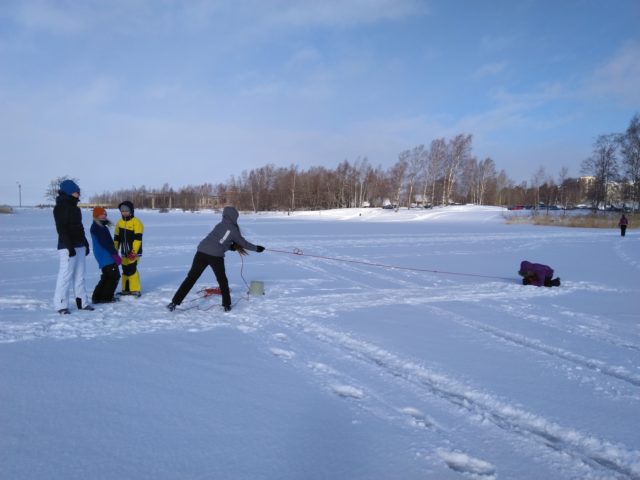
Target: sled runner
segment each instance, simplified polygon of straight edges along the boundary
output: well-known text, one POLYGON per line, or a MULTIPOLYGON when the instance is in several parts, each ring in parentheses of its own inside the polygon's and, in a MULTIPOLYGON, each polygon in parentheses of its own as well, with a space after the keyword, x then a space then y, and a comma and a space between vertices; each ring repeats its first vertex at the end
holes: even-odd
POLYGON ((213 296, 222 295, 221 289, 218 287, 206 287, 197 291, 195 297, 184 302, 186 305, 182 308, 176 309, 177 305, 173 305, 173 309, 168 307, 170 311, 176 310, 185 311, 195 309, 206 311, 210 310, 217 306, 217 304, 206 300, 213 296))

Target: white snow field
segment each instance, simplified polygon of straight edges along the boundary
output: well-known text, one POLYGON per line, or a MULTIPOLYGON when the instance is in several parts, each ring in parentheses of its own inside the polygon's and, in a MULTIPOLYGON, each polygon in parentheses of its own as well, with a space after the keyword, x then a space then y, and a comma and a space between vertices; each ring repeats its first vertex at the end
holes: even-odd
MULTIPOLYGON (((57 271, 56 236, 51 210, 25 209, 0 217, 0 479, 350 479, 640 479, 640 233, 631 229, 623 239, 618 231, 508 225, 500 208, 462 206, 428 210, 359 209, 287 214, 241 214, 239 223, 246 238, 269 249, 243 259, 229 251, 226 263, 235 307, 229 314, 221 312, 219 297, 197 300, 195 289, 173 314, 164 309, 189 268, 197 244, 220 219, 220 213, 136 212, 145 225, 144 254, 140 266, 143 296, 62 316, 53 311, 52 299, 57 271), (522 286, 516 272, 521 260, 550 264, 563 281, 560 289, 522 286), (265 296, 249 296, 243 278, 265 282, 265 296)), ((87 288, 92 291, 99 274, 93 255, 87 258, 87 288)), ((212 271, 206 271, 196 288, 215 286, 212 271)), ((83 211, 85 226, 89 230, 91 211, 83 211)))

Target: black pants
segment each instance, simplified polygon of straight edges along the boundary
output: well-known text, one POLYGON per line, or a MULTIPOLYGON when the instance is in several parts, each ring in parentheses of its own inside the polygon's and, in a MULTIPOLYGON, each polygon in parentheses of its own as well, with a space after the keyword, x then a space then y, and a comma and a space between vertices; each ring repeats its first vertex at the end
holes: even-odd
POLYGON ((120 272, 118 266, 115 264, 111 264, 101 269, 102 273, 101 277, 92 294, 92 303, 104 303, 113 301, 115 292, 120 278, 120 272))
POLYGON ((198 251, 194 257, 192 265, 186 277, 174 295, 172 302, 177 305, 180 305, 186 296, 193 287, 208 265, 212 268, 222 294, 222 306, 231 306, 230 292, 225 270, 224 258, 208 255, 198 251))
POLYGON ((621 236, 625 236, 627 226, 625 225, 621 225, 620 228, 621 232, 621 236))

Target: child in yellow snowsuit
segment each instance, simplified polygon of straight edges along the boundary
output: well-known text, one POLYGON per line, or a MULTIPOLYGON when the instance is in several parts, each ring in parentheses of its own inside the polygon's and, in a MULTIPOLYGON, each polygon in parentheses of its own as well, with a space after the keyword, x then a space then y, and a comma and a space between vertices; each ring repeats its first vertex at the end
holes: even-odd
POLYGON ((142 222, 138 218, 134 216, 134 207, 132 202, 128 201, 124 201, 118 207, 122 216, 118 221, 115 228, 114 237, 114 243, 116 250, 119 250, 122 258, 122 288, 121 295, 133 295, 139 297, 141 293, 140 279, 138 269, 138 264, 139 258, 142 254, 142 238, 144 228, 142 222))

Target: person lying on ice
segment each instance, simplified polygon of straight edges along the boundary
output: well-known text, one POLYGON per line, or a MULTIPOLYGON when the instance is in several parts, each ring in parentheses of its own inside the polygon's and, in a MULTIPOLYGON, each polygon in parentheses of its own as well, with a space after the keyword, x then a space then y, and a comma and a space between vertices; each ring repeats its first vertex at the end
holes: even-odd
POLYGON ((523 277, 522 281, 523 285, 530 285, 550 287, 555 286, 560 286, 560 278, 552 279, 554 272, 552 268, 546 265, 534 263, 527 261, 522 261, 520 267, 518 274, 523 277))

